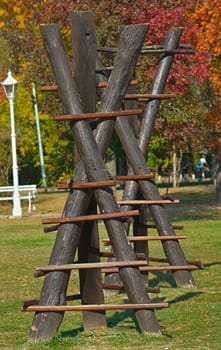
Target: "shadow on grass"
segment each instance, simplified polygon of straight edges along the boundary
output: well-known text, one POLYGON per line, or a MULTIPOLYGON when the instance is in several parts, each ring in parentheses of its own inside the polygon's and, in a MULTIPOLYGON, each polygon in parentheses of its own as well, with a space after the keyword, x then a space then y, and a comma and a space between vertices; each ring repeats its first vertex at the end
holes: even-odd
MULTIPOLYGON (((119 311, 115 312, 112 316, 108 317, 107 318, 107 328, 112 328, 117 327, 119 323, 124 322, 124 327, 128 329, 136 329, 137 333, 141 333, 140 328, 137 321, 134 310, 126 310, 124 311, 119 311), (126 324, 127 320, 128 318, 128 324, 127 322, 126 324)), ((198 291, 188 292, 180 296, 168 301, 169 305, 175 304, 181 302, 183 302, 202 294, 203 292, 198 291)), ((63 338, 70 337, 75 337, 77 336, 84 331, 83 327, 80 327, 75 329, 64 331, 62 331, 60 336, 63 338)), ((164 297, 157 297, 151 299, 151 302, 164 302, 166 298, 164 297)))
POLYGON ((212 266, 221 265, 221 261, 217 262, 213 262, 205 264, 204 265, 205 268, 208 268, 212 266))
POLYGON ((177 287, 177 286, 174 279, 172 272, 170 271, 164 272, 158 271, 156 272, 151 272, 155 277, 150 279, 149 281, 150 287, 156 287, 160 282, 164 282, 168 283, 171 287, 177 287))
POLYGON ((63 331, 61 331, 60 336, 62 338, 75 337, 77 336, 84 331, 83 327, 77 327, 79 328, 63 331))
POLYGON ((170 305, 175 304, 181 302, 183 302, 200 295, 204 293, 200 291, 194 291, 192 292, 188 292, 180 296, 168 301, 170 305))

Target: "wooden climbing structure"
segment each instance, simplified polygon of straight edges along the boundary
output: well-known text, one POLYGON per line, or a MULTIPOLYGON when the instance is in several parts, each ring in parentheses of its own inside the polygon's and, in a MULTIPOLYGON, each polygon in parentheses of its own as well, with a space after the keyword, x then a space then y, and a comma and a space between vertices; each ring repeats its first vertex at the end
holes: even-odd
POLYGON ((133 309, 141 331, 150 334, 161 334, 160 327, 153 309, 168 307, 168 303, 151 302, 148 293, 160 292, 158 288, 149 288, 146 272, 165 270, 173 271, 174 280, 178 286, 196 286, 190 270, 197 269, 196 263, 187 262, 178 240, 185 239, 183 235, 177 236, 174 230, 182 228, 170 224, 165 205, 178 203, 170 197, 162 198, 155 184, 151 173, 146 164, 149 142, 161 100, 174 97, 163 93, 174 56, 178 53, 189 53, 187 49, 178 43, 182 33, 182 28, 171 29, 168 34, 164 46, 154 50, 160 57, 158 67, 149 94, 141 95, 136 93, 136 86, 138 82, 134 79, 137 61, 140 54, 148 54, 148 49, 143 46, 148 29, 148 24, 131 25, 123 28, 120 36, 118 49, 114 50, 114 63, 111 69, 104 67, 98 53, 110 51, 112 49, 97 47, 93 15, 88 12, 72 12, 70 17, 72 30, 72 42, 74 61, 74 72, 72 72, 64 47, 59 27, 55 25, 41 25, 41 32, 56 80, 56 86, 43 88, 45 91, 59 90, 65 114, 54 119, 58 122, 69 121, 77 149, 76 161, 73 180, 68 184, 60 184, 59 189, 69 189, 69 194, 61 217, 45 219, 41 222, 46 225, 45 232, 58 231, 48 265, 36 267, 35 277, 44 277, 40 300, 30 300, 23 302, 22 310, 35 312, 29 339, 36 342, 51 339, 56 333, 62 321, 65 311, 83 311, 84 328, 88 330, 106 327, 105 310, 133 309), (105 166, 103 159, 112 137, 114 131, 117 135, 126 153, 129 166, 127 177, 111 177, 105 166), (159 266, 150 265, 149 262, 158 260, 149 256, 147 241, 159 239, 165 252, 167 265, 159 266), (128 304, 106 304, 103 289, 120 290, 124 288, 128 296, 128 304), (72 270, 79 270, 80 293, 76 295, 67 295, 67 288, 72 270), (100 246, 98 224, 99 219, 104 222, 108 235, 104 243, 112 246, 112 252, 100 252, 100 246), (113 189, 118 181, 125 181, 124 193, 121 201, 116 200, 113 189), (135 135, 134 126, 138 115, 143 116, 139 135, 135 135), (157 228, 158 236, 146 236, 149 228, 157 228), (137 101, 145 101, 145 110, 137 109, 137 101), (81 299, 81 305, 69 305, 68 301, 81 299), (113 273, 119 277, 121 284, 112 283, 113 273), (147 223, 147 206, 154 224, 147 223), (129 227, 132 222, 134 237, 128 237, 129 227), (98 95, 100 100, 99 112, 95 107, 98 95), (103 258, 110 258, 110 261, 102 261, 103 258), (78 251, 78 259, 74 258, 78 251))

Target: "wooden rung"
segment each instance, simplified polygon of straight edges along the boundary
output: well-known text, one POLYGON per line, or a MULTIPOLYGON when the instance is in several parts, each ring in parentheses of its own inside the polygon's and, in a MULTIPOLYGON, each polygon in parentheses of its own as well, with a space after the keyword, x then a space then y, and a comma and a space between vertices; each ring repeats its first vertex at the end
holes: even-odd
POLYGON ((49 226, 51 227, 46 227, 44 228, 44 232, 47 233, 55 231, 57 231, 60 225, 58 223, 57 225, 49 226))
POLYGON ((130 237, 129 239, 131 242, 136 241, 145 241, 154 240, 152 241, 159 240, 177 240, 184 239, 188 238, 184 235, 169 235, 165 236, 138 236, 130 237))
POLYGON ((166 195, 162 195, 161 198, 161 199, 174 201, 175 200, 174 197, 166 195))
POLYGON ((191 49, 172 49, 170 50, 162 48, 163 49, 142 49, 141 52, 143 54, 164 54, 162 53, 169 54, 195 54, 195 50, 191 49))
POLYGON ((91 311, 108 310, 112 310, 145 309, 156 309, 167 308, 169 305, 169 303, 164 302, 154 303, 149 302, 151 303, 127 304, 107 304, 75 305, 55 305, 57 306, 49 305, 45 306, 39 305, 35 305, 24 307, 26 306, 22 305, 21 310, 24 311, 45 312, 49 312, 58 311, 56 312, 65 311, 91 311))
POLYGON ((118 50, 118 48, 108 47, 97 47, 97 51, 100 52, 101 52, 116 53, 118 50))
MULTIPOLYGON (((114 285, 106 284, 102 284, 102 288, 104 289, 117 290, 125 290, 124 286, 122 285, 114 285)), ((146 287, 145 290, 149 293, 160 293, 160 288, 146 287)))
POLYGON ((66 297, 66 301, 70 301, 77 300, 81 299, 81 295, 79 292, 78 294, 68 295, 66 297))
POLYGON ((181 202, 178 200, 168 200, 162 199, 160 200, 123 200, 117 201, 117 204, 122 205, 146 205, 169 204, 178 204, 181 202))
POLYGON ((142 174, 140 175, 133 175, 117 176, 115 179, 118 181, 132 181, 130 180, 134 181, 136 180, 140 181, 138 180, 152 179, 153 177, 153 175, 151 174, 142 174))
MULTIPOLYGON (((148 272, 157 271, 171 271, 188 270, 195 270, 199 268, 195 265, 179 265, 173 266, 175 265, 163 266, 151 266, 147 265, 149 266, 140 266, 139 269, 141 271, 150 271, 148 272)), ((115 267, 111 268, 104 268, 100 271, 102 271, 102 273, 115 273, 119 272, 119 269, 115 267)))
MULTIPOLYGON (((147 229, 157 229, 157 226, 154 224, 145 224, 137 222, 135 222, 134 225, 145 227, 147 229)), ((181 225, 172 225, 173 230, 183 230, 184 227, 181 225)))
MULTIPOLYGON (((204 267, 203 263, 200 261, 191 260, 187 260, 187 264, 190 265, 194 265, 198 267, 199 269, 203 269, 204 267)), ((155 262, 168 263, 168 259, 164 258, 150 257, 148 257, 148 261, 155 262)))
MULTIPOLYGON (((137 223, 137 222, 133 224, 136 225, 144 227, 147 229, 157 229, 157 226, 154 224, 149 224, 137 223)), ((59 225, 54 225, 50 227, 46 227, 44 228, 44 232, 47 233, 52 232, 58 230, 58 229, 60 225, 58 224, 59 225)), ((185 228, 181 225, 172 225, 173 230, 182 230, 185 228)), ((129 222, 129 220, 126 221, 129 222)))
POLYGON ((124 97, 124 99, 134 100, 138 99, 138 100, 142 99, 143 100, 160 99, 165 99, 176 98, 176 95, 174 94, 126 94, 124 97))
MULTIPOLYGON (((179 235, 181 236, 175 235, 169 235, 165 236, 138 236, 128 237, 130 242, 143 241, 156 241, 161 240, 159 241, 168 240, 175 240, 184 239, 188 238, 184 235, 179 235)), ((105 244, 103 245, 110 245, 111 243, 109 239, 104 239, 101 241, 105 244)))
MULTIPOLYGON (((176 49, 170 50, 169 51, 165 49, 165 47, 161 45, 157 45, 143 46, 143 47, 141 51, 143 53, 149 52, 147 53, 156 53, 160 50, 164 52, 169 52, 174 51, 179 52, 179 50, 182 52, 184 52, 184 50, 187 50, 187 52, 195 52, 192 48, 192 46, 188 44, 180 44, 176 49)), ((117 53, 118 49, 119 48, 109 47, 97 47, 97 51, 100 52, 113 53, 117 53)))
POLYGON ((72 115, 70 114, 68 115, 56 116, 54 119, 57 121, 78 120, 88 119, 103 118, 124 117, 122 116, 139 115, 143 113, 144 112, 140 109, 136 109, 132 110, 125 110, 113 111, 101 112, 91 113, 77 114, 72 115))
MULTIPOLYGON (((30 300, 26 300, 22 302, 23 307, 25 307, 25 308, 29 306, 35 305, 39 305, 39 300, 37 299, 32 299, 30 300)), ((66 296, 66 301, 72 301, 81 299, 81 294, 77 293, 79 294, 75 294, 66 296)))
MULTIPOLYGON (((116 256, 111 252, 100 252, 99 255, 101 257, 105 257, 109 258, 114 257, 116 256)), ((143 253, 135 253, 136 258, 137 260, 141 260, 146 259, 146 255, 143 253)))
POLYGON ((42 88, 41 86, 41 91, 45 92, 56 91, 58 90, 58 86, 43 86, 42 88))
POLYGON ((97 69, 96 68, 96 73, 108 71, 112 71, 113 67, 114 66, 109 66, 111 67, 105 67, 97 69))
POLYGON ((59 184, 57 185, 57 189, 61 190, 62 189, 75 189, 100 188, 104 187, 109 186, 111 187, 116 185, 116 181, 112 180, 107 181, 91 182, 81 183, 77 183, 63 184, 59 184))
MULTIPOLYGON (((103 88, 108 86, 108 82, 99 82, 97 85, 98 88, 103 88)), ((137 80, 131 80, 129 84, 131 86, 135 86, 140 82, 137 80)))
MULTIPOLYGON (((54 86, 43 86, 41 87, 41 91, 45 92, 56 91, 58 90, 58 86, 56 85, 54 86)), ((102 88, 107 87, 108 83, 109 82, 99 82, 97 85, 98 88, 102 88)), ((138 80, 132 80, 129 84, 130 86, 134 86, 138 84, 139 83, 138 80)))
POLYGON ((106 213, 87 215, 71 217, 66 217, 54 218, 44 219, 42 220, 42 224, 54 224, 58 223, 60 224, 65 223, 69 223, 87 221, 101 220, 109 219, 126 218, 131 216, 135 216, 139 215, 139 211, 137 210, 133 210, 129 211, 121 212, 110 213, 106 213))
POLYGON ((204 269, 204 266, 202 262, 200 261, 191 260, 187 260, 187 263, 190 265, 195 265, 198 267, 196 268, 203 269, 204 269))
MULTIPOLYGON (((142 49, 162 49, 165 47, 162 45, 144 45, 142 49)), ((192 45, 190 44, 185 44, 180 43, 177 48, 182 49, 180 48, 185 49, 192 49, 192 45)))
POLYGON ((50 265, 40 266, 36 267, 36 272, 35 277, 39 277, 43 275, 46 273, 53 271, 68 271, 72 270, 89 269, 99 269, 111 267, 123 268, 128 267, 137 267, 143 265, 147 265, 147 264, 146 260, 136 260, 132 261, 116 261, 108 262, 88 263, 76 263, 72 264, 54 265, 50 265))

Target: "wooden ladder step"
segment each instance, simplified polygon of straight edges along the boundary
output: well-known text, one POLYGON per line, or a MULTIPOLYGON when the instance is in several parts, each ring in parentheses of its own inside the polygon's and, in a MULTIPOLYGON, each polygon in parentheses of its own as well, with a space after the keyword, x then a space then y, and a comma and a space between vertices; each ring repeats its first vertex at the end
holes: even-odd
POLYGON ((41 87, 41 91, 46 92, 54 91, 58 91, 58 86, 56 85, 52 86, 43 86, 41 87))
MULTIPOLYGON (((41 91, 45 92, 58 91, 58 86, 56 85, 52 86, 43 86, 41 87, 41 91)), ((107 87, 108 83, 109 82, 99 82, 97 85, 98 88, 102 88, 107 87)), ((139 83, 138 80, 130 80, 132 81, 128 84, 131 86, 134 86, 138 84, 139 83)))
POLYGON ((174 199, 174 197, 172 196, 167 195, 163 195, 162 194, 161 199, 169 200, 173 201, 174 199))
MULTIPOLYGON (((128 237, 128 238, 130 242, 143 241, 156 241, 161 240, 159 241, 170 240, 175 240, 184 239, 188 238, 184 235, 170 235, 166 236, 138 236, 128 237)), ((102 241, 104 244, 105 245, 111 245, 111 243, 109 239, 102 239, 102 241)))
MULTIPOLYGON (((26 300, 22 302, 22 304, 25 308, 26 307, 34 305, 39 305, 39 300, 37 299, 28 299, 30 300, 26 300)), ((79 294, 75 294, 66 296, 66 301, 72 301, 81 299, 81 294, 77 293, 79 294)))
POLYGON ((137 210, 133 210, 129 211, 122 212, 108 213, 103 213, 99 214, 87 215, 71 217, 64 217, 54 218, 44 219, 42 220, 42 224, 53 224, 60 223, 58 224, 66 223, 70 223, 86 221, 102 220, 109 219, 126 218, 131 216, 135 216, 139 215, 139 211, 137 210))
MULTIPOLYGON (((157 229, 157 226, 154 224, 146 224, 135 222, 134 225, 145 227, 147 229, 157 229)), ((185 228, 181 225, 172 225, 173 230, 182 230, 185 228)))
POLYGON ((143 54, 161 54, 165 53, 166 54, 191 54, 191 55, 195 54, 195 50, 191 49, 172 49, 170 50, 162 48, 163 49, 142 49, 141 52, 143 54))
POLYGON ((24 311, 45 312, 51 312, 55 311, 59 312, 64 311, 89 311, 110 310, 127 310, 132 309, 136 310, 141 309, 158 309, 165 308, 169 307, 169 303, 165 302, 153 303, 149 302, 151 303, 123 304, 107 304, 75 305, 44 305, 46 306, 40 305, 34 305, 26 306, 22 305, 21 310, 24 311))
POLYGON ((109 72, 112 71, 113 67, 114 66, 109 66, 111 67, 104 67, 96 69, 96 73, 105 72, 105 71, 109 72))
POLYGON ((169 99, 176 98, 176 95, 174 94, 126 94, 124 97, 124 99, 131 100, 136 100, 136 99, 144 101, 152 99, 169 99))
POLYGON ((166 204, 178 204, 181 202, 178 200, 169 200, 161 199, 159 200, 121 200, 117 201, 117 204, 122 205, 145 205, 145 204, 149 205, 166 204))
MULTIPOLYGON (((141 48, 141 53, 160 54, 164 53, 183 54, 194 54, 195 52, 190 45, 179 45, 178 48, 169 50, 162 46, 158 45, 153 45, 149 46, 143 46, 142 50, 141 48)), ((119 48, 109 47, 97 47, 97 51, 99 52, 112 53, 114 54, 117 53, 118 49, 119 48)))
POLYGON ((58 230, 60 226, 60 224, 56 224, 58 225, 54 225, 49 227, 45 227, 44 230, 45 233, 53 232, 58 230))
MULTIPOLYGON (((102 284, 102 288, 104 289, 117 290, 125 290, 124 286, 122 285, 106 284, 102 284)), ((147 287, 145 288, 148 293, 160 293, 160 288, 152 287, 147 287)))
MULTIPOLYGON (((114 253, 110 252, 99 252, 99 256, 102 257, 110 258, 115 257, 114 253)), ((135 253, 136 258, 137 260, 141 260, 146 259, 146 257, 144 253, 135 253)))
MULTIPOLYGON (((108 81, 106 82, 100 82, 97 84, 97 88, 104 88, 108 86, 108 81)), ((140 82, 137 80, 131 80, 129 84, 129 86, 135 86, 140 82)))
POLYGON ((73 115, 71 114, 53 117, 57 121, 78 120, 89 119, 100 118, 104 119, 104 118, 123 117, 123 116, 138 115, 142 114, 144 112, 140 109, 134 109, 132 110, 123 110, 115 111, 99 112, 91 113, 75 114, 73 115))
POLYGON ((118 261, 106 262, 86 263, 76 263, 72 264, 54 265, 48 265, 40 266, 36 267, 36 273, 33 275, 36 277, 40 277, 44 275, 46 273, 53 271, 68 271, 72 270, 89 269, 99 269, 111 267, 123 268, 128 267, 137 267, 143 265, 147 265, 147 261, 145 260, 135 260, 133 261, 118 261))
MULTIPOLYGON (((152 257, 148 257, 148 262, 156 262, 165 263, 169 263, 168 259, 164 258, 152 257)), ((195 260, 187 260, 187 264, 190 265, 194 265, 198 267, 199 269, 203 269, 204 267, 203 263, 201 261, 195 260)))
POLYGON ((138 175, 133 175, 117 176, 115 179, 118 181, 131 181, 151 179, 153 178, 153 175, 151 174, 142 174, 138 175))
MULTIPOLYGON (((147 271, 151 272, 160 271, 170 271, 195 270, 199 268, 195 265, 180 265, 158 266, 151 266, 147 265, 149 266, 139 266, 139 270, 142 271, 147 271)), ((116 267, 112 267, 114 268, 104 268, 101 270, 103 274, 104 273, 115 273, 119 272, 119 269, 116 267)))
POLYGON ((63 184, 59 184, 57 185, 57 189, 61 190, 62 189, 81 189, 94 188, 111 187, 115 186, 117 181, 111 180, 107 181, 92 182, 78 183, 63 184))

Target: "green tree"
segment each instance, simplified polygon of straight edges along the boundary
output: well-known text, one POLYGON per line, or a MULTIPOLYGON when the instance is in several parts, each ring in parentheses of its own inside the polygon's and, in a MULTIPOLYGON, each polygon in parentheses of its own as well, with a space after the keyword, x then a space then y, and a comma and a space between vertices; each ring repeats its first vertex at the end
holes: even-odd
MULTIPOLYGON (((175 2, 171 0, 153 1, 136 0, 132 2, 111 0, 87 1, 68 0, 64 2, 52 0, 39 1, 35 0, 14 0, 8 1, 0 0, 3 9, 1 15, 3 19, 0 30, 3 37, 9 48, 10 59, 8 65, 23 83, 24 92, 27 97, 30 93, 30 84, 33 80, 38 86, 54 84, 54 79, 44 48, 39 29, 39 23, 58 23, 62 31, 68 53, 72 56, 71 48, 69 14, 71 9, 93 11, 97 28, 97 40, 99 46, 117 46, 120 26, 136 22, 150 22, 150 28, 145 42, 149 45, 162 44, 170 27, 180 25, 184 26, 183 42, 195 44, 198 40, 193 21, 186 16, 187 5, 192 2, 179 1, 175 2)), ((198 112, 196 106, 199 106, 198 95, 194 93, 192 81, 197 77, 197 84, 201 84, 207 75, 207 57, 198 52, 193 56, 177 56, 167 86, 168 91, 178 92, 179 94, 172 104, 162 106, 162 116, 168 131, 172 130, 169 126, 176 125, 173 129, 177 134, 176 143, 178 150, 186 145, 186 138, 192 147, 197 146, 199 123, 191 124, 191 120, 196 119, 202 122, 201 128, 203 129, 202 107, 198 112), (183 121, 185 137, 179 137, 177 131, 183 121), (191 129, 191 135, 196 135, 195 139, 189 137, 189 129, 191 129), (189 105, 189 120, 187 116, 186 105, 189 105), (178 118, 171 118, 172 113, 176 114, 178 118)), ((48 115, 60 114, 60 103, 56 94, 48 93, 43 96, 39 90, 40 103, 40 111, 41 127, 45 152, 46 165, 50 170, 51 183, 57 182, 55 169, 55 163, 64 165, 62 173, 69 173, 73 167, 73 142, 68 130, 65 126, 57 126, 48 115), (53 134, 53 140, 48 141, 53 134)), ((154 57, 148 56, 140 61, 141 65, 137 75, 143 78, 146 74, 145 84, 141 84, 140 92, 147 92, 152 79, 152 75, 156 65, 154 57)), ((21 145, 24 149, 30 146, 30 151, 23 152, 23 163, 29 165, 32 170, 39 166, 37 144, 31 144, 30 139, 36 140, 36 134, 26 138, 20 133, 21 137, 27 142, 27 146, 21 145)), ((172 147, 173 135, 161 135, 168 138, 167 146, 172 147)), ((157 137, 162 130, 159 125, 157 137)))

